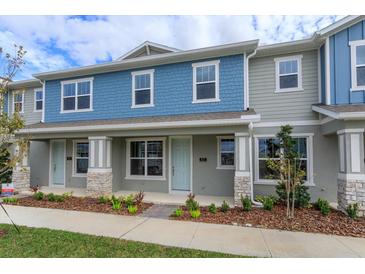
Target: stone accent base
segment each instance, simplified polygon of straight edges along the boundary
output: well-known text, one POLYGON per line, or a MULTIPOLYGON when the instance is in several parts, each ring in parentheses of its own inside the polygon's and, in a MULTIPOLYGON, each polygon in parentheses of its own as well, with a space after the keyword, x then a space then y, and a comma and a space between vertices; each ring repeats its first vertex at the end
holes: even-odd
POLYGON ((31 190, 30 189, 30 168, 28 167, 21 167, 17 168, 14 168, 13 170, 12 177, 12 181, 14 184, 14 191, 22 192, 31 190))
POLYGON ((338 179, 338 191, 337 195, 338 199, 338 206, 340 211, 346 212, 346 209, 349 204, 358 203, 359 207, 359 216, 365 216, 365 181, 361 180, 348 180, 338 179))
POLYGON ((86 192, 87 196, 96 197, 96 196, 105 195, 111 195, 112 193, 112 183, 113 175, 111 170, 109 171, 91 171, 89 170, 87 174, 87 188, 86 192))
POLYGON ((251 191, 250 177, 248 176, 235 176, 234 179, 234 200, 235 206, 242 206, 241 203, 241 195, 244 197, 248 196, 250 198, 252 189, 251 191))

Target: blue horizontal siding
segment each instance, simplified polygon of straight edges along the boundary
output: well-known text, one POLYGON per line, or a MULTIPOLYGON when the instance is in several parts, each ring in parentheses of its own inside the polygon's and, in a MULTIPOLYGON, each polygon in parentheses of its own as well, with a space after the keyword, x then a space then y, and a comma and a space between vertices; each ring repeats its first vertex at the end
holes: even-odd
MULTIPOLYGON (((215 60, 220 59, 220 84, 219 88, 220 102, 195 104, 192 103, 192 90, 193 86, 192 82, 193 74, 192 62, 186 62, 146 68, 139 70, 150 69, 155 69, 154 78, 154 107, 142 108, 131 108, 132 102, 132 79, 131 72, 137 70, 131 70, 116 72, 93 75, 94 79, 93 86, 93 111, 88 112, 68 113, 60 113, 61 109, 61 79, 57 80, 47 81, 45 87, 46 96, 45 121, 50 122, 103 119, 129 118, 131 117, 154 116, 184 114, 229 111, 242 111, 244 101, 243 90, 244 84, 243 75, 244 64, 243 55, 235 55, 213 59, 215 60)), ((196 62, 205 61, 201 60, 196 62)))
MULTIPOLYGON (((365 103, 365 98, 364 91, 351 91, 351 50, 349 44, 350 41, 361 40, 365 39, 365 20, 358 23, 335 34, 330 37, 330 82, 331 104, 348 104, 365 103)), ((320 61, 324 63, 324 59, 320 61)))

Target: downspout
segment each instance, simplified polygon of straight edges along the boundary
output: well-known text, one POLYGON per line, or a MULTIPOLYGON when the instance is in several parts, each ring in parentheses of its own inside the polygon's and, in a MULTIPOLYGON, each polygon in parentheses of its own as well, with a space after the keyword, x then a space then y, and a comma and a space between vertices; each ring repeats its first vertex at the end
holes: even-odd
POLYGON ((248 127, 249 129, 249 159, 250 177, 250 181, 251 195, 251 199, 252 203, 256 206, 261 207, 263 206, 262 203, 258 202, 254 200, 253 187, 253 170, 252 155, 253 157, 252 149, 253 131, 254 126, 252 122, 250 122, 248 127))
MULTIPOLYGON (((250 104, 249 103, 249 59, 256 55, 257 51, 257 49, 255 49, 252 53, 247 56, 245 62, 245 82, 244 80, 245 93, 244 110, 250 109, 249 108, 250 104)), ((246 54, 245 55, 246 57, 246 54)))
POLYGON ((45 79, 44 81, 40 80, 39 80, 42 85, 43 94, 42 95, 42 101, 43 99, 42 106, 42 114, 41 123, 44 123, 45 119, 45 79))

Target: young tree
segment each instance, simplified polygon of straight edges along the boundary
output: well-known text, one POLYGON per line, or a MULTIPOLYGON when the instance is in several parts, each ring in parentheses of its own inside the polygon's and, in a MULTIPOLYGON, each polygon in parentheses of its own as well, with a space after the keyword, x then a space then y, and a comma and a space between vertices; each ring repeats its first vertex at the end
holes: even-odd
POLYGON ((15 133, 25 125, 19 113, 15 111, 13 115, 9 116, 5 109, 5 102, 9 88, 9 84, 24 64, 24 56, 26 53, 22 46, 14 45, 14 53, 12 54, 4 52, 0 46, 0 67, 1 71, 0 80, 0 157, 3 161, 0 167, 0 177, 1 177, 7 174, 23 159, 24 155, 27 151, 27 142, 26 138, 14 138, 15 133), (9 153, 13 145, 18 148, 13 153, 9 153))
POLYGON ((305 175, 305 171, 302 167, 301 158, 296 149, 295 150, 296 143, 295 139, 291 137, 292 127, 288 125, 284 125, 286 126, 282 126, 280 132, 278 132, 276 136, 280 141, 280 160, 276 161, 268 160, 268 167, 273 171, 279 174, 280 176, 279 184, 285 188, 286 194, 287 216, 289 218, 294 218, 295 198, 295 192, 304 180, 305 175))

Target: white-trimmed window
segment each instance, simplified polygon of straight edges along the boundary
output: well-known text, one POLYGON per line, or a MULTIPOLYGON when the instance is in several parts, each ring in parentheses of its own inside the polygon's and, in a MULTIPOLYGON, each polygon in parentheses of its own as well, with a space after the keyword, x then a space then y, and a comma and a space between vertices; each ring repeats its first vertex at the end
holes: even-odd
MULTIPOLYGON (((276 183, 279 178, 280 180, 280 175, 272 171, 268 166, 267 161, 270 160, 276 161, 280 161, 281 154, 280 143, 279 139, 275 137, 256 137, 256 164, 255 181, 259 183, 266 183, 271 184, 276 183)), ((312 140, 312 136, 293 136, 294 140, 297 142, 295 147, 299 157, 297 160, 302 170, 306 172, 304 179, 308 184, 313 184, 312 179, 312 140)))
POLYGON ((193 103, 198 103, 219 102, 219 66, 220 60, 216 60, 212 61, 197 63, 192 63, 193 71, 193 103))
POLYGON ((145 107, 150 107, 154 106, 154 69, 150 70, 132 72, 132 108, 145 107))
POLYGON ((24 113, 24 91, 20 92, 14 92, 13 95, 13 109, 12 107, 13 113, 15 112, 24 113))
POLYGON ((86 176, 87 174, 89 163, 89 144, 88 140, 74 140, 73 143, 73 176, 86 176))
POLYGON ((126 160, 127 179, 156 179, 165 180, 165 138, 148 138, 146 139, 128 139, 127 142, 127 162, 126 160))
POLYGON ((35 112, 39 112, 43 110, 43 90, 41 89, 35 89, 34 92, 34 110, 35 112))
POLYGON ((275 63, 276 85, 276 92, 283 92, 302 91, 302 66, 301 62, 302 58, 302 55, 298 55, 296 56, 292 56, 277 58, 274 59, 275 63))
POLYGON ((352 41, 350 42, 351 50, 351 74, 352 86, 351 90, 355 91, 358 90, 365 90, 365 40, 359 40, 357 41, 352 41))
POLYGON ((91 111, 92 109, 93 80, 93 78, 87 78, 83 79, 71 80, 61 82, 61 91, 62 95, 61 106, 61 113, 74 112, 91 111))
POLYGON ((217 153, 218 151, 217 160, 217 168, 220 169, 234 169, 235 165, 235 140, 233 136, 218 136, 217 139, 217 153))

